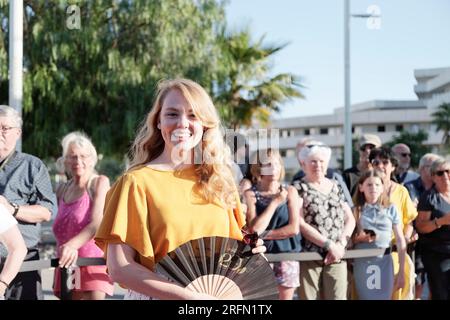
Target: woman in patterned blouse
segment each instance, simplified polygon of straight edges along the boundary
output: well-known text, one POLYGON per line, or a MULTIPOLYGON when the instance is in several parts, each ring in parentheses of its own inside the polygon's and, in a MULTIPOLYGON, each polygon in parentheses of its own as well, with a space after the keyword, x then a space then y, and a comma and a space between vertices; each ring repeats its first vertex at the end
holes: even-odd
POLYGON ((300 284, 299 295, 301 299, 312 299, 345 300, 347 295, 347 263, 341 260, 344 255, 346 246, 355 226, 355 221, 350 208, 345 201, 342 190, 338 184, 324 176, 331 156, 331 149, 322 143, 313 141, 300 150, 299 157, 305 176, 300 180, 294 181, 294 185, 303 201, 303 209, 300 215, 300 226, 303 239, 303 251, 320 253, 325 258, 320 261, 307 261, 301 263, 300 272, 300 284))

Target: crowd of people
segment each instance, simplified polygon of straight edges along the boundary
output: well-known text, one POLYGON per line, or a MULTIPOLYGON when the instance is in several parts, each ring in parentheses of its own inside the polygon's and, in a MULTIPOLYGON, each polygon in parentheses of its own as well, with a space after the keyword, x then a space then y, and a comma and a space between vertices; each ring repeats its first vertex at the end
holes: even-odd
MULTIPOLYGON (((252 254, 316 252, 322 260, 304 261, 291 260, 271 263, 280 299, 291 300, 295 295, 304 300, 328 299, 333 300, 358 299, 409 300, 421 297, 425 290, 427 299, 450 300, 450 162, 437 154, 424 154, 415 173, 411 167, 411 152, 407 144, 399 143, 388 149, 375 134, 363 134, 359 141, 359 163, 341 173, 328 167, 333 151, 321 141, 310 139, 300 140, 295 151, 301 170, 286 184, 284 163, 278 150, 270 148, 252 150, 242 133, 230 141, 225 141, 219 115, 209 95, 199 84, 187 79, 175 79, 160 82, 154 103, 132 143, 129 168, 110 186, 109 178, 96 172, 97 151, 89 137, 81 132, 71 132, 61 139, 62 154, 57 163, 68 179, 53 189, 47 168, 39 158, 15 150, 21 134, 22 118, 13 108, 0 105, 0 299, 17 300, 43 299, 40 270, 19 272, 23 261, 39 260, 40 222, 53 220, 59 263, 54 278, 54 294, 60 296, 60 268, 77 268, 78 281, 70 297, 75 300, 97 300, 113 294, 114 281, 127 289, 125 299, 217 299, 213 295, 177 284, 155 270, 156 264, 167 254, 188 241, 211 236, 242 240, 245 234, 253 233, 259 235, 252 247, 252 254), (345 260, 347 249, 384 249, 383 255, 345 260), (75 267, 78 257, 106 257, 106 266, 75 267)), ((229 298, 239 298, 239 292, 231 292, 229 298)))

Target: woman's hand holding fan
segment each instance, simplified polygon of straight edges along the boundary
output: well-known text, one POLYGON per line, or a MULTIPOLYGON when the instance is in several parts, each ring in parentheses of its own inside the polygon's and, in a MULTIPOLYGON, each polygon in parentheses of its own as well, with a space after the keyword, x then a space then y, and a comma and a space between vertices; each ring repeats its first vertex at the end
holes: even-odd
POLYGON ((263 255, 254 253, 266 251, 260 240, 253 236, 253 250, 251 246, 252 242, 247 240, 244 234, 244 242, 222 237, 208 237, 189 241, 166 255, 156 266, 156 271, 188 289, 205 295, 205 300, 214 297, 218 299, 236 300, 241 299, 249 300, 258 299, 278 299, 277 284, 272 269, 263 255))

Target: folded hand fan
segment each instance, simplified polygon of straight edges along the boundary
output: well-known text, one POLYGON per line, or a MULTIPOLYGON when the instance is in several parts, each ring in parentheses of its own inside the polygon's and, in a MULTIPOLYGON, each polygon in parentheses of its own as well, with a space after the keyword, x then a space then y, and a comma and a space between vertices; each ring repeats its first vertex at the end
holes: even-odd
POLYGON ((273 271, 264 257, 260 254, 252 254, 250 246, 243 242, 228 238, 218 237, 206 237, 187 242, 165 256, 156 266, 156 271, 178 284, 197 292, 205 293, 221 299, 238 299, 253 300, 262 299, 273 300, 278 299, 277 285, 273 271))

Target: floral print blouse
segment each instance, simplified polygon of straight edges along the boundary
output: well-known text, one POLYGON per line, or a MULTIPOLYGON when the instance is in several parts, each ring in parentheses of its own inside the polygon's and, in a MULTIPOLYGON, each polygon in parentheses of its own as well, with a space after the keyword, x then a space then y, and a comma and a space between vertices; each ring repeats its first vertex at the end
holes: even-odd
MULTIPOLYGON (((343 191, 339 185, 333 182, 333 186, 331 190, 327 195, 311 186, 310 184, 303 179, 292 182, 294 186, 303 200, 303 212, 305 222, 320 232, 322 235, 335 242, 339 239, 343 231, 345 222, 345 212, 343 206, 345 200, 343 191)), ((317 252, 321 254, 325 254, 325 250, 306 239, 304 236, 302 245, 303 251, 312 252, 317 252)))

